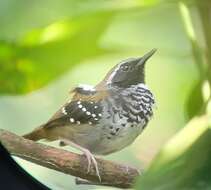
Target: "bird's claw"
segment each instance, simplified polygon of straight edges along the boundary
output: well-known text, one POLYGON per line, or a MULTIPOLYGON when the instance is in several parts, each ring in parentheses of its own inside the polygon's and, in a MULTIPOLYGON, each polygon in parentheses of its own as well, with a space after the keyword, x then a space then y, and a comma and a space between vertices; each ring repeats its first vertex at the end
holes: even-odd
POLYGON ((88 150, 86 150, 88 149, 84 150, 84 155, 86 156, 88 163, 87 174, 88 172, 89 174, 91 167, 92 162, 95 168, 95 170, 100 182, 101 182, 101 177, 99 173, 98 165, 96 160, 92 153, 88 150))

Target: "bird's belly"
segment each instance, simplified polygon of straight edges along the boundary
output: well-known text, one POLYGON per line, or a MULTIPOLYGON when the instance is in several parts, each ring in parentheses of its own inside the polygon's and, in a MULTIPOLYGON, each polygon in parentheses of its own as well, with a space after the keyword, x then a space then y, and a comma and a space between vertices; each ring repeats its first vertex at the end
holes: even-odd
POLYGON ((137 125, 133 125, 133 128, 129 123, 123 128, 122 126, 114 125, 112 131, 110 127, 111 126, 105 126, 103 130, 102 131, 102 126, 95 126, 95 129, 91 131, 89 127, 86 131, 86 127, 82 130, 76 131, 74 132, 74 136, 69 137, 70 140, 79 145, 90 150, 93 154, 100 155, 104 155, 112 153, 120 150, 126 147, 132 143, 141 132, 143 128, 141 124, 137 125), (113 132, 116 131, 116 133, 113 132), (119 129, 118 131, 116 130, 119 129))
POLYGON ((94 147, 93 146, 92 152, 95 154, 102 155, 106 155, 111 153, 116 152, 126 147, 131 144, 142 131, 142 126, 138 125, 137 126, 131 127, 132 126, 127 126, 123 128, 119 129, 118 133, 114 134, 115 133, 112 133, 113 135, 104 134, 100 142, 94 147))
POLYGON ((112 153, 120 150, 126 147, 131 144, 142 131, 143 129, 143 124, 133 125, 132 124, 132 128, 130 123, 128 123, 123 128, 121 124, 119 124, 113 125, 111 130, 111 125, 101 126, 103 125, 93 126, 94 127, 83 125, 85 126, 80 126, 80 131, 79 128, 75 128, 75 130, 71 131, 70 130, 68 126, 63 128, 67 128, 67 130, 62 130, 63 132, 66 131, 64 135, 63 133, 61 136, 66 138, 79 145, 90 150, 93 154, 100 155, 104 155, 112 153))
POLYGON ((98 144, 100 143, 102 134, 102 131, 99 126, 98 129, 95 125, 95 127, 90 126, 86 127, 86 125, 83 129, 77 130, 75 131, 73 136, 71 137, 71 141, 72 141, 77 144, 83 147, 88 149, 89 150, 94 153, 93 151, 98 144))

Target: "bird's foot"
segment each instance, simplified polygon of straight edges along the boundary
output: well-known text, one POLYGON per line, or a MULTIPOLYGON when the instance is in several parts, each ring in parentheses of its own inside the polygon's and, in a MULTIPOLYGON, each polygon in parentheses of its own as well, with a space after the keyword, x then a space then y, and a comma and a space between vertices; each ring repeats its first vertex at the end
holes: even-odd
POLYGON ((82 152, 83 152, 87 159, 88 163, 87 173, 89 173, 91 168, 91 164, 93 164, 96 172, 97 177, 98 176, 100 183, 101 181, 101 176, 100 176, 97 162, 93 154, 87 149, 69 140, 62 138, 60 140, 60 146, 70 145, 71 146, 81 151, 82 152))
POLYGON ((88 163, 87 173, 89 173, 91 168, 91 164, 93 164, 95 168, 95 170, 100 182, 101 182, 101 176, 100 176, 97 162, 93 154, 87 149, 84 149, 82 150, 87 159, 88 163))

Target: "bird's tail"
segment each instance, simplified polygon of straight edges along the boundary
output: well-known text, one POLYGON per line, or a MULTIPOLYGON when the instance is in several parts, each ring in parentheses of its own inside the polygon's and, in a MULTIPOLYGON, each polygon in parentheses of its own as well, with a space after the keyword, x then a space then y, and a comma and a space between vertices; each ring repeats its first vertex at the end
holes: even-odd
POLYGON ((30 140, 36 141, 46 138, 45 129, 42 127, 45 125, 42 125, 40 126, 31 132, 26 134, 21 137, 23 137, 30 140))

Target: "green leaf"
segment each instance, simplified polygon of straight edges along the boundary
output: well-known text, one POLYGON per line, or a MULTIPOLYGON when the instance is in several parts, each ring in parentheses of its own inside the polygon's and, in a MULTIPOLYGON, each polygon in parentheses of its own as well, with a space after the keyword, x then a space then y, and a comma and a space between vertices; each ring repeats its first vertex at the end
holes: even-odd
POLYGON ((211 137, 210 120, 208 116, 204 116, 199 118, 195 118, 181 131, 173 138, 167 143, 154 160, 146 173, 137 180, 136 189, 152 190, 156 189, 157 190, 190 190, 211 189, 211 162, 210 164, 211 156, 211 137))
POLYGON ((71 19, 55 22, 45 27, 39 29, 35 29, 26 34, 22 39, 15 43, 7 42, 0 42, 0 67, 1 71, 0 76, 0 94, 23 94, 42 87, 63 74, 76 64, 86 59, 96 56, 101 55, 107 51, 100 48, 99 43, 100 38, 109 24, 114 13, 109 11, 105 12, 101 11, 96 13, 80 15, 71 19))
POLYGON ((189 119, 201 113, 204 103, 202 92, 202 89, 203 81, 198 81, 192 89, 189 95, 185 105, 186 109, 186 113, 187 119, 189 119))

